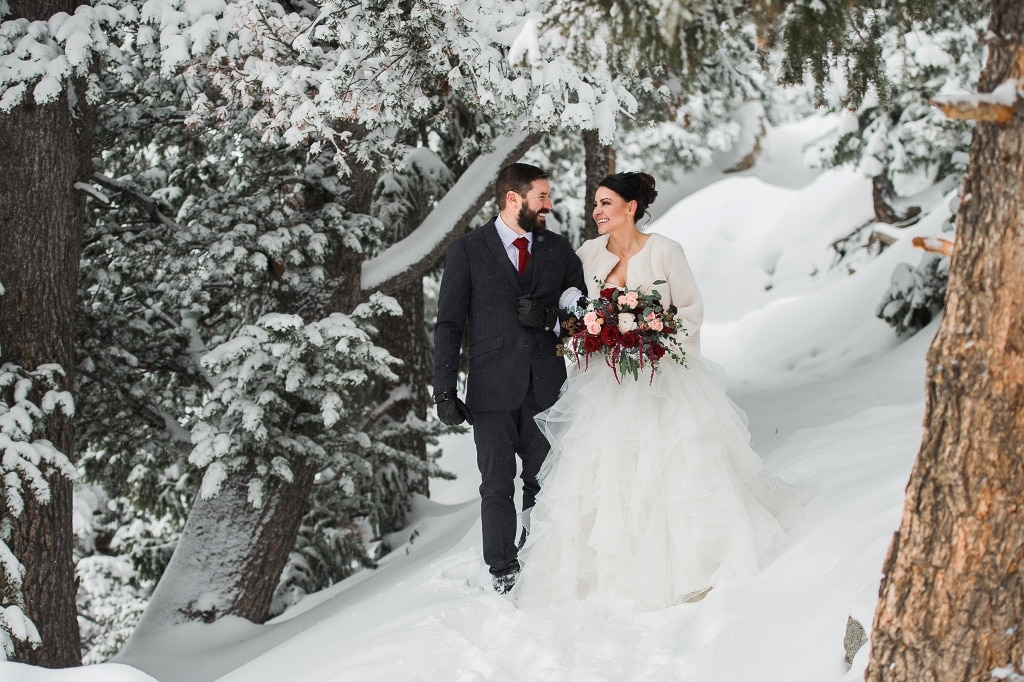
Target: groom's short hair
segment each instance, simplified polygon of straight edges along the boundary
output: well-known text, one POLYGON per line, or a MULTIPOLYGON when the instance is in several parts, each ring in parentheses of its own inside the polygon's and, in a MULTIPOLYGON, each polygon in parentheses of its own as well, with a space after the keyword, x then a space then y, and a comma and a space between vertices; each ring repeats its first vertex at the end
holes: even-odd
POLYGON ((501 169, 495 183, 495 191, 499 211, 504 209, 506 202, 506 195, 508 191, 514 191, 525 197, 531 187, 533 182, 539 179, 547 179, 549 174, 538 167, 524 163, 515 163, 501 169))

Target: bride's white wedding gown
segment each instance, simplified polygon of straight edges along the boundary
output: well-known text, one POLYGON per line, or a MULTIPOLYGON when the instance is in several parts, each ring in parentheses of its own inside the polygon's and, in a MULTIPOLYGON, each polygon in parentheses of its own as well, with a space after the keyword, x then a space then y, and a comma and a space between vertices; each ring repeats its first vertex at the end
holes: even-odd
POLYGON ((594 355, 587 370, 573 370, 556 405, 537 417, 553 448, 541 472, 542 491, 530 516, 530 535, 520 555, 522 570, 515 592, 520 606, 543 607, 583 600, 609 604, 630 603, 646 608, 660 608, 686 601, 731 578, 753 575, 779 545, 785 533, 775 515, 786 502, 775 481, 761 474, 762 462, 749 446, 749 433, 740 412, 727 396, 720 378, 701 358, 690 358, 684 368, 666 357, 652 384, 649 371, 636 380, 626 375, 619 384, 600 355, 594 355))
MULTIPOLYGON (((727 580, 756 573, 783 540, 784 533, 776 515, 785 508, 795 510, 778 482, 761 474, 762 460, 749 448, 750 437, 742 414, 727 396, 721 379, 700 357, 699 335, 704 305, 680 244, 652 233, 641 250, 630 258, 625 276, 628 288, 658 289, 664 305, 677 307, 677 319, 688 332, 679 342, 688 354, 686 368, 666 356, 652 382, 648 371, 636 379, 628 375, 619 383, 600 355, 592 356, 588 369, 572 369, 557 403, 536 417, 553 448, 540 473, 542 488, 530 516, 530 535, 520 555, 522 570, 515 592, 520 606, 553 606, 579 600, 660 608, 686 601, 727 580)), ((588 294, 592 299, 620 259, 607 250, 608 235, 585 242, 578 251, 588 280, 588 294)))

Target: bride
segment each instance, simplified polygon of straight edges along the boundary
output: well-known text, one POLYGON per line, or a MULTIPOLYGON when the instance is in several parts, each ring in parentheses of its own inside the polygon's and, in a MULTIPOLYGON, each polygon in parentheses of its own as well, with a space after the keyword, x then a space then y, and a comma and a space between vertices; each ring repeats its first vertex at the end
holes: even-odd
POLYGON ((700 357, 700 330, 703 314, 702 300, 681 246, 663 235, 642 233, 635 227, 657 195, 654 178, 644 173, 618 173, 605 177, 597 190, 593 215, 601 236, 583 244, 579 250, 591 299, 604 287, 658 289, 664 306, 676 306, 676 319, 688 334, 676 334, 686 357, 685 367, 665 357, 653 379, 614 375, 604 362, 590 362, 588 368, 573 368, 556 404, 536 417, 552 448, 540 475, 542 489, 529 517, 529 536, 520 556, 522 571, 514 592, 520 606, 541 607, 583 600, 609 604, 632 603, 651 610, 699 598, 711 588, 731 578, 755 574, 785 535, 773 511, 778 507, 773 482, 760 473, 762 462, 749 446, 749 434, 740 413, 726 395, 722 383, 700 357))

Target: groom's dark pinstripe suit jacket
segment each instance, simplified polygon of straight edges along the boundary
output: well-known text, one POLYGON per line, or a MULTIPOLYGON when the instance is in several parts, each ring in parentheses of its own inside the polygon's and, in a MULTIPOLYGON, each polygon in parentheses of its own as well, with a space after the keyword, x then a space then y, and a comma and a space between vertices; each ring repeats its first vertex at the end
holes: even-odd
POLYGON ((435 335, 434 391, 455 389, 464 329, 468 321, 468 382, 466 403, 471 411, 516 410, 523 402, 532 376, 536 397, 543 410, 553 404, 566 375, 564 360, 556 355, 557 338, 553 332, 524 327, 518 322, 517 309, 519 296, 530 294, 548 307, 557 307, 560 294, 571 286, 586 292, 581 263, 567 239, 557 234, 541 231, 534 233, 531 257, 526 273, 520 278, 505 249, 492 221, 453 241, 445 265, 440 288, 435 335))

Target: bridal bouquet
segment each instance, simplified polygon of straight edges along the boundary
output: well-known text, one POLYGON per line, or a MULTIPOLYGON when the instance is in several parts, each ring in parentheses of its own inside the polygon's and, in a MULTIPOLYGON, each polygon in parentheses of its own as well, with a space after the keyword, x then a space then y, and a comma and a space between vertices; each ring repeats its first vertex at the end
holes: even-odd
MULTIPOLYGON (((660 293, 655 289, 648 292, 638 289, 609 287, 601 290, 599 297, 569 309, 570 317, 562 325, 566 335, 559 346, 559 354, 574 359, 579 367, 583 362, 588 368, 591 354, 601 353, 620 383, 623 376, 629 374, 638 380, 640 371, 650 367, 652 381, 660 361, 666 356, 685 366, 685 353, 675 341, 675 334, 687 334, 677 323, 674 306, 662 307, 660 293)), ((654 285, 665 283, 657 280, 654 285)))

